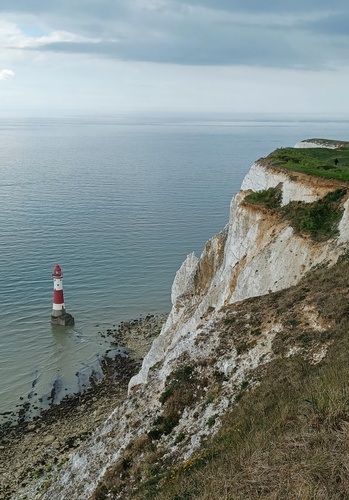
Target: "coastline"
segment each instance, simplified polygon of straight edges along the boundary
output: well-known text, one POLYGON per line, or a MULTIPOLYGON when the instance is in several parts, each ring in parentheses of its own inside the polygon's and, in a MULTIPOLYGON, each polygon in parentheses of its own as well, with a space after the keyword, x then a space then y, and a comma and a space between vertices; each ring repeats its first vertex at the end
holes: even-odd
POLYGON ((127 356, 118 354, 113 358, 106 356, 102 359, 101 366, 104 376, 99 380, 90 379, 91 385, 83 392, 67 396, 58 404, 53 405, 31 421, 19 420, 16 425, 5 427, 0 434, 0 500, 9 500, 22 489, 30 487, 31 483, 41 478, 44 482, 50 471, 55 467, 59 468, 68 460, 70 455, 80 446, 109 415, 116 405, 126 397, 128 383, 131 377, 139 371, 144 356, 148 351, 154 338, 160 333, 168 314, 158 314, 122 323, 115 330, 108 329, 104 334, 111 338, 111 343, 121 345, 127 349, 127 356))

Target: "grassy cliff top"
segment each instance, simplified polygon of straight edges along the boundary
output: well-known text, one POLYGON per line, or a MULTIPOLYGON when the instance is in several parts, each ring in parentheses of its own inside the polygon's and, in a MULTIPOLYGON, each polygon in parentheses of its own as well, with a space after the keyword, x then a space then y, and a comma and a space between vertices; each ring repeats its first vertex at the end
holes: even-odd
POLYGON ((313 139, 308 142, 316 143, 324 147, 312 148, 281 148, 276 150, 261 160, 262 164, 278 168, 305 173, 305 174, 343 181, 349 181, 349 142, 338 141, 322 139, 313 139))

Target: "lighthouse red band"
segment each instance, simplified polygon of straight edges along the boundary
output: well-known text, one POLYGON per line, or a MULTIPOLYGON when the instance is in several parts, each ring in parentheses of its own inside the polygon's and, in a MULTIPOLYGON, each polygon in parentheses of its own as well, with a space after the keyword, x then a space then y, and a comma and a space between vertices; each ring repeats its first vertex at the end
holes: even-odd
POLYGON ((53 272, 52 276, 54 284, 53 306, 52 311, 52 316, 61 316, 64 312, 64 308, 63 285, 63 274, 59 265, 56 265, 53 272))

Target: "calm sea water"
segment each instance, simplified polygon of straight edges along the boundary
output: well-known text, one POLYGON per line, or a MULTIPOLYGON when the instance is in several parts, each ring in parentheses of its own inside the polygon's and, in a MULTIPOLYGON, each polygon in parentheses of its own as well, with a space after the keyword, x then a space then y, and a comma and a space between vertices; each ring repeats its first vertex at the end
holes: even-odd
POLYGON ((150 313, 169 311, 171 286, 175 273, 189 252, 201 253, 205 241, 224 227, 228 220, 229 203, 253 161, 278 147, 289 146, 304 138, 321 137, 348 140, 348 121, 335 119, 240 118, 210 119, 144 119, 140 120, 104 119, 0 119, 0 412, 13 412, 18 404, 28 401, 35 407, 40 396, 49 395, 54 381, 62 388, 61 396, 78 390, 82 375, 88 378, 92 369, 98 369, 98 359, 110 347, 100 332, 123 321, 150 313), (52 302, 52 270, 57 263, 63 268, 66 309, 76 318, 75 328, 55 328, 50 325, 52 302))

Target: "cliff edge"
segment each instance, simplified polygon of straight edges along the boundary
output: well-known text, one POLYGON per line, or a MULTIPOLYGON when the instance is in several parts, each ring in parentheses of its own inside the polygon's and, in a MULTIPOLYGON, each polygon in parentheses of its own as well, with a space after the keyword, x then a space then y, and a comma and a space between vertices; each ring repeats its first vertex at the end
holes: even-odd
MULTIPOLYGON (((200 454, 202 443, 219 432, 225 414, 232 405, 238 405, 241 393, 248 385, 251 389, 259 384, 262 368, 280 357, 287 358, 301 354, 310 364, 317 364, 323 359, 331 342, 327 337, 319 341, 320 333, 328 330, 332 319, 323 317, 321 310, 311 299, 302 301, 301 307, 295 310, 290 299, 287 310, 283 310, 278 302, 282 291, 291 290, 310 272, 321 267, 328 268, 335 265, 348 249, 349 234, 347 181, 280 167, 263 158, 254 163, 244 180, 241 189, 232 200, 228 225, 207 243, 199 259, 191 253, 176 274, 172 288, 172 309, 165 324, 145 358, 140 372, 130 380, 128 397, 96 432, 92 439, 73 454, 67 464, 40 483, 43 488, 37 497, 47 499, 136 498, 141 485, 147 484, 154 475, 163 479, 159 471, 173 471, 200 454), (304 327, 319 336, 306 347, 296 336, 286 341, 285 329, 289 328, 295 316, 304 327)), ((333 150, 334 156, 343 143, 314 139, 295 145, 305 150, 312 147, 333 150)))

